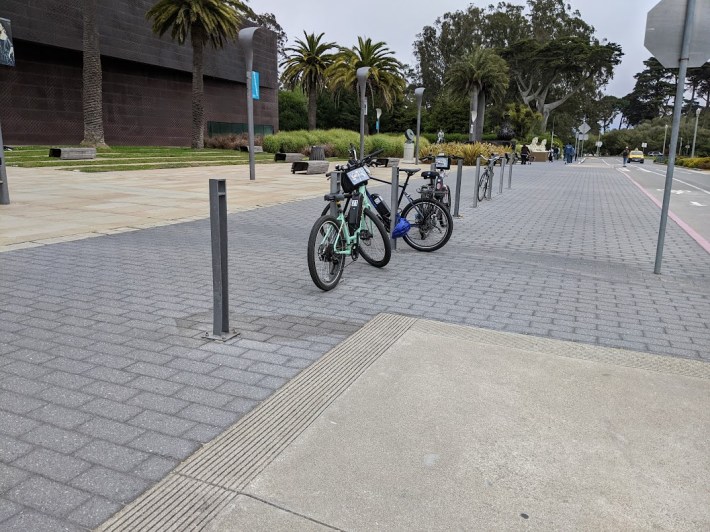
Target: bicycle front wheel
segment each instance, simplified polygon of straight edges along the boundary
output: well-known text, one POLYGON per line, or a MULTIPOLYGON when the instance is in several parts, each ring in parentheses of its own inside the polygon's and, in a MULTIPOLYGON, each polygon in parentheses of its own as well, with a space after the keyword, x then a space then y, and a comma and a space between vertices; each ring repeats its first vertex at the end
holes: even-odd
POLYGON ((345 236, 338 220, 329 214, 318 219, 314 225, 309 236, 307 256, 309 272, 314 283, 322 290, 327 291, 337 286, 341 278, 345 262, 345 255, 337 252, 345 248, 345 236))
POLYGON ((408 220, 411 227, 408 233, 403 236, 404 241, 415 250, 428 252, 438 250, 448 242, 453 232, 453 218, 444 205, 438 201, 429 199, 416 199, 402 211, 402 217, 408 220))
POLYGON ((363 225, 361 229, 359 240, 359 251, 365 261, 374 266, 380 268, 385 266, 390 261, 391 255, 391 243, 386 229, 381 221, 370 209, 365 209, 363 217, 363 225))
POLYGON ((489 185, 489 175, 486 169, 482 175, 481 175, 478 187, 477 196, 479 201, 483 201, 486 197, 487 192, 489 185))

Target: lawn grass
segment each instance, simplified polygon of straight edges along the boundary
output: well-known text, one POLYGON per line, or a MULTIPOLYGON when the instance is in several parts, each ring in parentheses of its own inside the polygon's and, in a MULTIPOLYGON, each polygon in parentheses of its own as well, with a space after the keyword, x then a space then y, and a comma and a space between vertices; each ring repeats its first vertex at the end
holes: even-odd
MULTIPOLYGON (((84 160, 64 160, 48 157, 50 146, 24 146, 5 152, 6 166, 30 168, 56 167, 74 171, 91 172, 120 171, 167 168, 249 164, 248 153, 233 150, 211 149, 195 150, 179 147, 134 146, 122 146, 105 149, 98 148, 96 159, 84 160)), ((273 155, 266 153, 256 153, 256 161, 261 163, 273 162, 273 155)))

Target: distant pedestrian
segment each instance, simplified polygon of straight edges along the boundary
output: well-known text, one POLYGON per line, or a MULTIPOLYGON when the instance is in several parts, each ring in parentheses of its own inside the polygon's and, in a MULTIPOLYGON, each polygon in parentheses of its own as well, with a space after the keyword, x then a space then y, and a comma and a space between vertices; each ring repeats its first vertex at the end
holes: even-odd
POLYGON ((530 150, 527 145, 524 144, 521 149, 521 164, 528 164, 530 155, 530 150))
POLYGON ((560 151, 558 146, 554 146, 553 150, 554 152, 554 158, 555 160, 559 160, 560 155, 560 151))
POLYGON ((625 166, 626 168, 629 155, 629 148, 627 145, 622 152, 623 164, 624 168, 625 166))
POLYGON ((548 160, 549 162, 553 162, 554 158, 554 150, 551 148, 548 153, 548 160))
POLYGON ((571 164, 574 154, 575 151, 573 146, 572 145, 568 143, 569 144, 565 145, 564 150, 565 164, 571 164))

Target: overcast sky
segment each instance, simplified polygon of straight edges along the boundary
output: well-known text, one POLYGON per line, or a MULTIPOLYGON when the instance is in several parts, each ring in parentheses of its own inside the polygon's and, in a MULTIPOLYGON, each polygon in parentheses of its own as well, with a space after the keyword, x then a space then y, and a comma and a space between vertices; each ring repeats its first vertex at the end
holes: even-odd
MULTIPOLYGON (((258 12, 272 12, 287 33, 291 43, 295 37, 303 37, 303 31, 317 34, 324 32, 327 40, 346 46, 353 46, 357 41, 357 36, 371 37, 375 41, 385 41, 399 60, 412 65, 416 64, 412 51, 412 46, 416 36, 424 26, 433 24, 436 18, 445 13, 463 9, 471 4, 484 7, 499 0, 456 1, 452 0, 403 1, 399 0, 358 0, 348 2, 333 0, 252 0, 248 4, 258 12)), ((568 0, 573 8, 579 10, 583 19, 595 27, 598 39, 606 38, 621 45, 624 55, 621 64, 616 68, 614 78, 604 91, 608 94, 622 96, 630 92, 634 85, 633 75, 643 69, 642 61, 651 55, 643 46, 647 13, 659 0, 568 0)), ((508 0, 517 4, 525 4, 525 0, 508 0)))

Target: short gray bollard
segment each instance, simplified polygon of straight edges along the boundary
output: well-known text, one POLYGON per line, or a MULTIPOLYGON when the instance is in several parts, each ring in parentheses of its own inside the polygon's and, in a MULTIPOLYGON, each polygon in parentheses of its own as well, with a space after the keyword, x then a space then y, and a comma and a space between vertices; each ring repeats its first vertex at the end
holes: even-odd
POLYGON ((6 170, 6 166, 4 154, 4 147, 3 142, 1 124, 0 127, 0 205, 10 205, 9 189, 8 180, 6 170))
POLYGON ((463 165, 463 159, 459 159, 457 165, 456 188, 456 196, 454 208, 454 212, 453 217, 460 217, 459 212, 460 201, 461 191, 461 185, 463 165))
MULTIPOLYGON (((338 194, 340 191, 341 173, 338 171, 332 171, 330 178, 330 194, 338 194)), ((338 210, 336 202, 330 202, 330 214, 337 218, 338 214, 338 210)))
POLYGON ((474 194, 473 207, 477 209, 478 203, 478 190, 480 182, 480 170, 481 156, 479 155, 476 159, 476 167, 474 183, 474 194))
POLYGON ((505 173, 506 159, 502 157, 501 162, 501 169, 499 187, 499 194, 503 194, 504 173, 505 173))
POLYGON ((508 187, 506 188, 511 189, 512 187, 512 175, 514 159, 511 159, 509 167, 508 180, 508 187))
POLYGON ((211 234, 212 252, 213 287, 213 329, 212 334, 206 333, 205 337, 214 340, 225 341, 237 335, 229 327, 229 302, 228 279, 228 253, 226 183, 225 179, 209 179, 209 186, 211 234))
POLYGON ((389 230, 392 250, 396 250, 396 240, 393 236, 397 221, 399 188, 398 183, 399 167, 395 165, 392 169, 391 200, 390 207, 390 225, 389 230))

